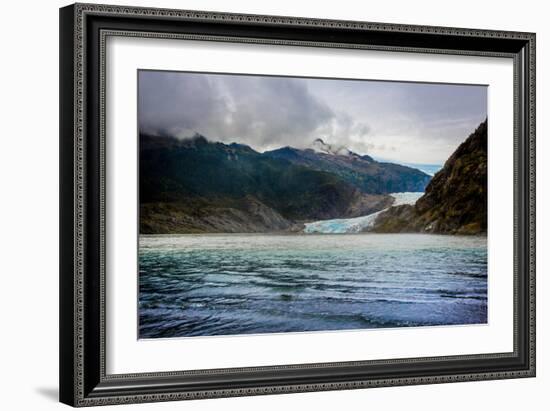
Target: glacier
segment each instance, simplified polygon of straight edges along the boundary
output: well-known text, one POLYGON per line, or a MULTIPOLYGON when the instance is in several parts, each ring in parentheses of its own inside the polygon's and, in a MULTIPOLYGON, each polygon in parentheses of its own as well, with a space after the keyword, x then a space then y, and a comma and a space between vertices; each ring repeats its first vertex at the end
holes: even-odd
MULTIPOLYGON (((368 227, 372 226, 378 215, 388 208, 363 216, 345 219, 340 219, 322 220, 309 223, 305 223, 304 232, 309 234, 318 233, 336 234, 353 233, 358 233, 363 231, 368 227)), ((396 206, 406 204, 415 204, 418 199, 425 193, 422 192, 403 192, 399 193, 389 193, 395 200, 391 206, 396 206)))

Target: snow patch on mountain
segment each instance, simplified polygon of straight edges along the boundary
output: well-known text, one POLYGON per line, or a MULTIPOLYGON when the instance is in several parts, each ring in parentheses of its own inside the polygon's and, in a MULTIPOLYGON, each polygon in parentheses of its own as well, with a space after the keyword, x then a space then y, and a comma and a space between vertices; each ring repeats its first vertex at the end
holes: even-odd
POLYGON ((345 147, 343 146, 335 146, 324 142, 321 138, 316 138, 313 142, 310 147, 313 151, 320 153, 335 155, 349 156, 355 154, 345 147))

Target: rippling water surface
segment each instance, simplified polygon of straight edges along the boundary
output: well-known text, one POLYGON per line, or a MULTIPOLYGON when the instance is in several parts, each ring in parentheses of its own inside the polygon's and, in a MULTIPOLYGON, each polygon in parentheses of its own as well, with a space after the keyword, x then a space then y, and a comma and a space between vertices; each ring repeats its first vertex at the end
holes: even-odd
POLYGON ((414 234, 331 234, 286 235, 206 234, 202 235, 140 236, 139 315, 139 335, 143 338, 219 335, 438 325, 487 323, 487 238, 414 234))

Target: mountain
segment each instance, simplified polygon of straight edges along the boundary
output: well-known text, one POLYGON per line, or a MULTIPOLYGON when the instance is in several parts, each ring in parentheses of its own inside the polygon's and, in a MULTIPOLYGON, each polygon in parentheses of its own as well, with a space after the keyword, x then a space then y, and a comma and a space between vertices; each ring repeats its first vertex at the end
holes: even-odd
POLYGON ((311 147, 313 151, 325 154, 340 155, 347 156, 353 154, 350 150, 343 146, 335 146, 325 143, 321 138, 317 138, 312 142, 311 147))
POLYGON ((252 232, 300 230, 304 221, 337 218, 350 218, 375 212, 390 206, 393 200, 390 196, 363 191, 337 174, 293 162, 286 159, 260 153, 245 145, 211 142, 199 134, 184 140, 140 134, 140 233, 252 232))
POLYGON ((441 170, 442 166, 441 164, 428 164, 406 163, 402 163, 402 165, 418 169, 432 177, 440 170, 441 170))
POLYGON ((293 164, 303 166, 315 170, 327 172, 335 175, 364 192, 369 193, 385 194, 395 192, 422 192, 430 180, 430 176, 420 170, 405 166, 396 164, 376 161, 368 155, 359 155, 343 147, 337 147, 324 143, 322 139, 316 139, 310 149, 298 149, 287 146, 276 150, 265 152, 264 155, 275 159, 287 160, 293 164))
POLYGON ((388 159, 376 156, 371 157, 378 162, 388 163, 386 162, 398 164, 412 168, 417 169, 433 177, 443 166, 443 164, 416 163, 410 162, 406 162, 394 160, 388 160, 388 159))
POLYGON ((386 211, 379 214, 372 231, 379 232, 423 232, 453 234, 481 234, 487 232, 487 120, 485 120, 457 149, 446 162, 442 169, 437 172, 426 188, 425 194, 418 200, 414 206, 404 205, 390 208, 386 211))

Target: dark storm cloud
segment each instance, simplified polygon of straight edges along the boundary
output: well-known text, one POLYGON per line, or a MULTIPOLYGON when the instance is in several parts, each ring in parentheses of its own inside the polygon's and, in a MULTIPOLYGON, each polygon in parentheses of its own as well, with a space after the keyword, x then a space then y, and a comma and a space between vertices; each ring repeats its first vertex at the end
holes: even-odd
POLYGON ((432 163, 442 163, 487 115, 487 87, 477 86, 373 81, 354 81, 255 76, 225 75, 176 72, 141 71, 139 75, 139 124, 142 131, 157 135, 167 135, 184 138, 200 133, 212 140, 247 144, 260 151, 287 146, 306 147, 318 137, 335 146, 343 146, 362 154, 369 154, 397 161, 432 163))
POLYGON ((328 105, 310 93, 306 83, 297 79, 269 77, 212 75, 185 73, 157 72, 140 72, 139 87, 139 121, 141 130, 150 134, 170 135, 182 138, 192 136, 196 131, 211 139, 228 142, 233 141, 248 144, 260 150, 288 145, 302 146, 306 137, 316 138, 314 132, 321 127, 330 128, 332 123, 349 121, 338 117, 328 105))
POLYGON ((212 87, 208 77, 194 76, 168 72, 139 72, 139 94, 138 117, 141 131, 152 134, 169 135, 176 135, 189 130, 195 130, 207 120, 213 118, 222 118, 227 114, 226 102, 222 96, 212 87))

